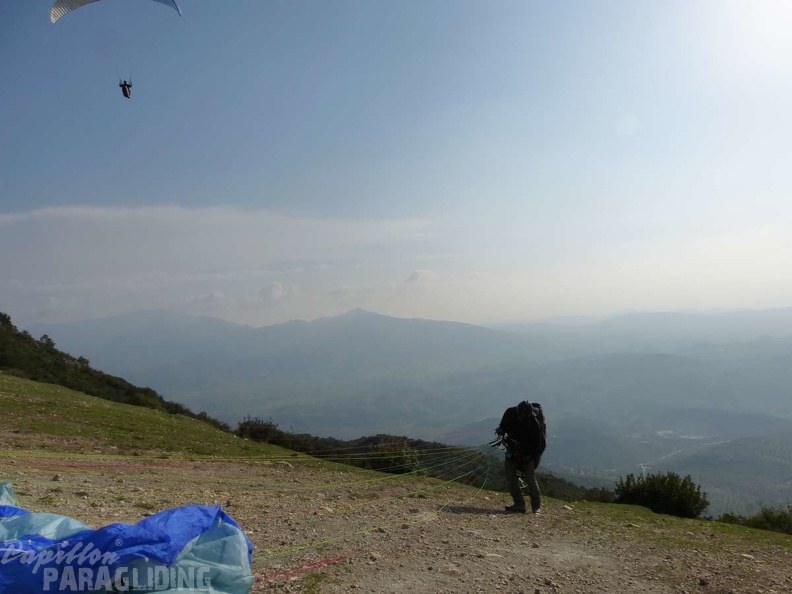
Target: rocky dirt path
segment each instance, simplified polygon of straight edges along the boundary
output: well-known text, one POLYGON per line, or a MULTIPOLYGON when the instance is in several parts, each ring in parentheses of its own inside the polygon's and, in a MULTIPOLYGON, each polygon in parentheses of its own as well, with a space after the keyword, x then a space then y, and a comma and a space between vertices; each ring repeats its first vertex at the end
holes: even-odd
POLYGON ((792 537, 751 531, 710 522, 688 521, 651 514, 635 507, 547 501, 542 515, 514 515, 501 512, 508 496, 447 483, 372 473, 286 458, 254 461, 214 460, 184 460, 164 458, 59 455, 1 450, 0 479, 13 483, 20 504, 28 509, 66 514, 94 527, 120 521, 135 522, 155 511, 188 503, 220 504, 245 529, 254 545, 254 592, 325 593, 528 593, 636 593, 767 594, 792 592, 792 537))

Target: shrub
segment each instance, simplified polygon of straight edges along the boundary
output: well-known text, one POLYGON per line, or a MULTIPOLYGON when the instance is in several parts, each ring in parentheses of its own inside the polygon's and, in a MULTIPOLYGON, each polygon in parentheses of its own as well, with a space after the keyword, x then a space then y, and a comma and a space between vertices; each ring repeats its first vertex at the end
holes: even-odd
POLYGON ((277 441, 283 441, 284 433, 278 429, 278 426, 271 418, 266 421, 256 417, 246 416, 244 420, 238 423, 236 434, 241 437, 265 443, 271 443, 277 441))
POLYGON ((774 508, 762 507, 759 512, 752 516, 746 517, 729 513, 722 515, 716 519, 721 522, 733 524, 738 524, 758 529, 779 532, 788 534, 792 534, 792 505, 789 505, 786 510, 782 508, 774 508))
POLYGON ((127 404, 159 410, 164 410, 162 399, 155 393, 145 390, 134 390, 132 389, 128 391, 127 404))
POLYGON ((391 443, 386 442, 378 443, 372 446, 369 451, 370 455, 368 467, 378 470, 382 470, 394 474, 404 474, 417 471, 420 467, 420 463, 418 452, 410 447, 406 439, 402 439, 391 443))
POLYGON ((714 520, 723 523, 730 524, 745 525, 746 521, 746 517, 730 512, 717 516, 717 518, 714 520))
POLYGON ((618 480, 615 489, 615 503, 633 504, 646 507, 654 512, 686 518, 694 518, 699 517, 709 504, 706 494, 702 492, 700 487, 694 483, 689 475, 684 478, 673 472, 662 474, 652 474, 636 477, 632 473, 618 480))
POLYGON ((584 496, 586 500, 591 502, 612 503, 615 501, 615 493, 608 489, 599 487, 585 489, 584 496))
POLYGON ((51 348, 55 348, 56 345, 53 339, 46 334, 45 334, 40 337, 39 342, 44 345, 51 348))
POLYGON ((786 510, 779 508, 770 508, 762 507, 759 513, 747 519, 748 526, 760 529, 792 534, 792 504, 786 510))

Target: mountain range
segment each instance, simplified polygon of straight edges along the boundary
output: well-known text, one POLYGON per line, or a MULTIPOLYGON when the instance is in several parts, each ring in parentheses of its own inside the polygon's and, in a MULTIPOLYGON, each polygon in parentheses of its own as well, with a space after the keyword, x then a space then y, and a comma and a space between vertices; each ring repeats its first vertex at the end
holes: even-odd
POLYGON ((503 409, 523 399, 542 402, 550 426, 550 443, 543 464, 557 474, 592 484, 608 484, 624 473, 660 470, 685 471, 704 478, 716 511, 752 511, 761 503, 772 504, 792 500, 792 364, 792 309, 753 312, 625 314, 608 319, 567 324, 556 321, 492 328, 453 322, 394 318, 356 309, 342 316, 256 328, 164 312, 143 312, 70 324, 30 327, 30 332, 49 334, 64 351, 89 358, 94 366, 152 388, 164 396, 233 424, 248 415, 272 419, 285 429, 342 438, 385 433, 464 444, 482 444, 491 439, 503 409))

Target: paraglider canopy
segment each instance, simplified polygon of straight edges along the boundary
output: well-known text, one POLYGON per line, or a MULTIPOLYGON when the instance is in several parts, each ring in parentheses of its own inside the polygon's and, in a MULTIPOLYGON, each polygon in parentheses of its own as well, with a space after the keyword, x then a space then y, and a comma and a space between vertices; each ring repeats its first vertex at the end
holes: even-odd
MULTIPOLYGON (((88 4, 99 1, 100 0, 56 0, 53 5, 51 11, 51 22, 54 23, 62 17, 70 12, 88 4)), ((177 0, 152 0, 174 8, 181 17, 181 10, 176 1, 177 0)))

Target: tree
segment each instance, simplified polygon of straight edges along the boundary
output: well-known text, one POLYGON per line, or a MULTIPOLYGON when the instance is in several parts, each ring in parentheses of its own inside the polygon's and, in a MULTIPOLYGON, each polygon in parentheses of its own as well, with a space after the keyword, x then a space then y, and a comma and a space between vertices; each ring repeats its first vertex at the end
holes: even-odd
POLYGON ((43 344, 48 347, 55 348, 55 343, 53 339, 46 334, 43 334, 39 340, 39 342, 43 344))

